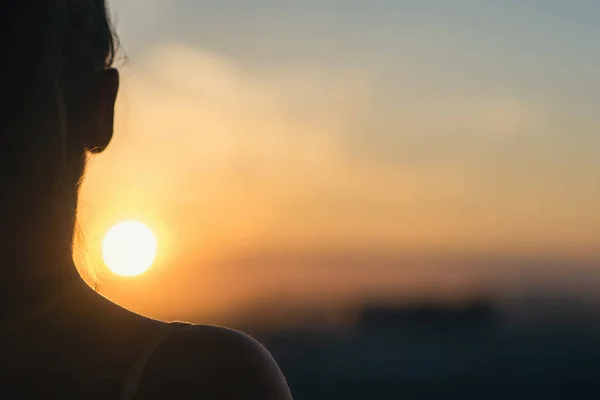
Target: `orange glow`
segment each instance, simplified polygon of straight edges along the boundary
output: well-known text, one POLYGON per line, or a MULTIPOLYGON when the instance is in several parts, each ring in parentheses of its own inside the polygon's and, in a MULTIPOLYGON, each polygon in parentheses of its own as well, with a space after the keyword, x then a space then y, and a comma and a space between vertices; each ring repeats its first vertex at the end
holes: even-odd
POLYGON ((532 257, 595 258, 599 234, 598 185, 585 181, 575 164, 554 162, 565 147, 560 136, 548 136, 541 147, 534 133, 554 124, 542 103, 516 98, 465 92, 462 97, 405 92, 408 100, 392 111, 370 96, 374 89, 368 73, 339 71, 334 74, 303 68, 264 73, 251 72, 226 57, 183 45, 163 44, 138 61, 136 70, 122 69, 122 86, 118 101, 114 139, 105 152, 90 157, 79 199, 75 257, 84 279, 108 298, 137 312, 158 318, 216 322, 227 314, 248 315, 248 309, 271 306, 287 314, 285 304, 320 308, 378 297, 394 298, 445 293, 450 298, 501 284, 512 289, 520 274, 516 265, 500 269, 486 254, 532 257), (112 224, 132 218, 150 225, 160 245, 151 269, 136 279, 123 279, 110 272, 103 263, 102 242, 112 224), (373 140, 353 136, 357 128, 373 134, 373 140), (377 131, 389 141, 374 148, 377 131), (389 158, 372 157, 374 150, 384 152, 389 158), (524 150, 539 147, 539 153, 524 150))

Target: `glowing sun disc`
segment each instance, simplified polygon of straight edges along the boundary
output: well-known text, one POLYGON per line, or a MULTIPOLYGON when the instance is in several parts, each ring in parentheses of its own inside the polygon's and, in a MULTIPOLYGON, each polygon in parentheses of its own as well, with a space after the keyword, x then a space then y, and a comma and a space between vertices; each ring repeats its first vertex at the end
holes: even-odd
POLYGON ((136 221, 126 221, 114 225, 107 233, 103 241, 102 252, 103 259, 108 268, 114 273, 121 276, 136 276, 145 272, 153 264, 157 250, 157 241, 152 231, 145 225, 136 221))

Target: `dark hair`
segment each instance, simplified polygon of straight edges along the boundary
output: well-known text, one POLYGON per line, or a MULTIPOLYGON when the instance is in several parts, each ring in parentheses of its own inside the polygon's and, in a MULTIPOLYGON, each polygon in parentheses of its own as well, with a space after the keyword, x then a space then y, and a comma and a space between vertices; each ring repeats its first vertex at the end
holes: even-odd
MULTIPOLYGON (((105 0, 12 0, 3 2, 3 17, 0 26, 0 44, 3 60, 0 64, 3 103, 0 107, 0 189, 4 193, 0 204, 0 216, 7 219, 20 218, 11 215, 15 207, 43 213, 60 211, 74 215, 76 206, 73 182, 78 182, 83 172, 67 168, 74 157, 82 158, 81 150, 73 151, 72 115, 78 112, 77 106, 85 95, 94 75, 111 66, 115 58, 116 40, 110 21, 105 0)), ((63 228, 72 233, 74 220, 66 219, 63 228)))
MULTIPOLYGON (((82 110, 79 106, 90 92, 89 88, 98 73, 112 65, 116 55, 116 39, 111 25, 105 0, 11 0, 3 2, 0 26, 0 50, 3 58, 0 64, 0 95, 3 99, 0 110, 0 224, 14 229, 0 232, 0 243, 9 246, 12 240, 28 241, 32 233, 51 240, 53 235, 73 235, 75 224, 76 190, 83 171, 83 147, 74 148, 73 115, 82 110), (47 222, 55 228, 61 232, 48 232, 38 229, 47 222), (14 234, 26 235, 18 238, 14 234)), ((77 229, 75 240, 82 243, 82 233, 77 229)))
POLYGON ((57 172, 65 161, 69 139, 69 113, 85 90, 85 85, 93 75, 112 65, 115 55, 115 38, 109 19, 105 0, 13 0, 4 3, 2 11, 4 15, 0 38, 3 61, 0 68, 5 86, 2 91, 3 104, 0 121, 0 156, 3 170, 9 168, 15 172, 10 174, 16 180, 24 178, 17 170, 19 165, 26 170, 32 170, 32 162, 43 164, 42 171, 57 172))

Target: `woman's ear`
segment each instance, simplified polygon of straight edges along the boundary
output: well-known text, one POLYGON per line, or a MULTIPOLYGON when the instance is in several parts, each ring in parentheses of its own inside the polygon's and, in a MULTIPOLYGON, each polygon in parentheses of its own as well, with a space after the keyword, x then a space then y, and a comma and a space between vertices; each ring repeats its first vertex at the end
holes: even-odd
POLYGON ((95 100, 90 103, 93 109, 89 111, 94 121, 90 121, 95 127, 87 130, 88 133, 85 141, 87 150, 93 153, 98 153, 104 150, 108 145, 112 139, 114 127, 114 112, 115 104, 119 88, 119 72, 115 69, 111 68, 101 72, 98 76, 95 86, 95 93, 92 94, 95 100))

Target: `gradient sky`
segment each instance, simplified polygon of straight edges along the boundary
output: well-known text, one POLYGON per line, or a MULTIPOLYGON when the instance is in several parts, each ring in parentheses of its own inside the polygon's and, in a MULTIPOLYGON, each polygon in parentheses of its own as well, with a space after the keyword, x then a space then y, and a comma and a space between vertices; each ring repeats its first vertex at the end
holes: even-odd
MULTIPOLYGON (((164 249, 156 269, 168 264, 172 278, 161 277, 163 293, 183 293, 173 307, 185 307, 196 301, 230 304, 246 302, 251 293, 297 292, 296 301, 336 297, 328 282, 335 281, 341 297, 366 296, 387 287, 390 293, 445 287, 454 292, 476 285, 473 271, 457 276, 439 272, 458 261, 413 261, 413 271, 399 255, 413 253, 539 258, 568 260, 587 261, 597 259, 600 234, 600 134, 600 52, 594 44, 600 35, 600 3, 593 1, 528 0, 524 1, 393 1, 323 0, 281 1, 113 0, 125 60, 120 64, 123 76, 115 140, 107 152, 91 160, 80 204, 81 222, 92 260, 104 231, 121 219, 138 218, 155 228, 164 249), (247 268, 246 258, 264 260, 262 267, 247 268), (200 282, 206 296, 188 292, 200 282)), ((109 292, 118 286, 98 267, 96 273, 109 292)), ((492 265, 486 269, 486 282, 499 279, 492 265)))

